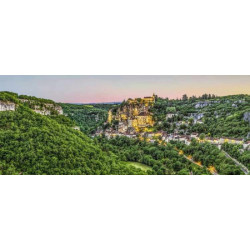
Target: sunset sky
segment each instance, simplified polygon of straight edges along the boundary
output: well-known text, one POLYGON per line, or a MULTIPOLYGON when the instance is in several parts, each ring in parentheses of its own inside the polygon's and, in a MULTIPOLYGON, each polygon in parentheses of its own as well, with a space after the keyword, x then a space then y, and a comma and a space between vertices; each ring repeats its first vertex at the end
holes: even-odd
POLYGON ((51 99, 57 102, 82 103, 105 102, 121 101, 125 99, 139 97, 149 96, 154 93, 161 97, 178 98, 185 94, 189 96, 194 95, 201 95, 205 93, 209 93, 219 95, 244 94, 250 94, 250 76, 0 76, 0 91, 11 91, 19 94, 23 94, 35 96, 43 98, 51 99))

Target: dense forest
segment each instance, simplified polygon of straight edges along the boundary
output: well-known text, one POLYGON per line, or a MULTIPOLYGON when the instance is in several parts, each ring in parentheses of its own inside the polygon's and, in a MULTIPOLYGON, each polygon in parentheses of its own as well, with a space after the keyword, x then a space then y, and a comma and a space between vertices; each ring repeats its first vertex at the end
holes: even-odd
POLYGON ((97 127, 102 127, 105 122, 107 121, 108 115, 108 110, 116 106, 115 104, 98 104, 88 105, 66 104, 59 104, 62 106, 64 114, 74 121, 75 121, 78 126, 80 127, 81 131, 88 135, 92 134, 99 128, 97 127))
POLYGON ((138 162, 145 164, 148 166, 152 167, 152 171, 149 172, 160 175, 171 174, 185 175, 192 174, 209 174, 209 172, 206 168, 200 167, 192 163, 179 154, 178 150, 172 144, 162 145, 156 142, 153 144, 143 141, 138 138, 136 139, 132 139, 125 137, 116 137, 109 140, 102 136, 101 136, 96 139, 101 146, 103 150, 111 155, 116 154, 121 161, 125 161, 138 162))
POLYGON ((19 103, 18 96, 18 94, 9 92, 7 91, 3 91, 1 92, 0 93, 0 101, 9 102, 19 103))
POLYGON ((250 151, 246 150, 243 150, 243 146, 241 145, 235 145, 227 143, 225 143, 222 145, 222 149, 224 150, 231 156, 243 164, 250 170, 250 151))
POLYGON ((215 169, 216 172, 221 175, 237 175, 244 174, 239 167, 237 167, 233 161, 225 156, 222 151, 217 148, 216 146, 209 143, 200 143, 195 140, 192 140, 191 144, 187 145, 181 142, 172 142, 172 145, 173 144, 187 156, 188 156, 205 167, 208 168, 210 167, 215 169))
POLYGON ((29 108, 20 103, 16 95, 8 93, 1 93, 1 100, 6 100, 18 103, 18 107, 15 112, 11 111, 0 112, 0 174, 51 174, 49 175, 59 174, 146 174, 144 171, 122 163, 114 156, 109 155, 101 149, 99 145, 95 144, 92 140, 82 133, 71 128, 73 124, 67 117, 58 116, 56 119, 54 116, 43 116, 34 112, 29 108))

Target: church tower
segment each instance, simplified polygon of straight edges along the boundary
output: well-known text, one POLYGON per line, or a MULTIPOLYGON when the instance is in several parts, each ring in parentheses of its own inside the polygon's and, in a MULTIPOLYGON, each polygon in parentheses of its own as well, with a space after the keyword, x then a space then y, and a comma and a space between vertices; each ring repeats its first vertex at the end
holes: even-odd
POLYGON ((155 103, 156 101, 158 96, 154 93, 153 92, 153 97, 155 103))

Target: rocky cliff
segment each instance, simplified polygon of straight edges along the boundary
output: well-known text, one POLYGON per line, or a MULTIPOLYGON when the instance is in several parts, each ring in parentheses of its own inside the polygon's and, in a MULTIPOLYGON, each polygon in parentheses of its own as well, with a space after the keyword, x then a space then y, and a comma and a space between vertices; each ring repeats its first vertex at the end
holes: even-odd
POLYGON ((245 112, 244 115, 243 119, 245 120, 243 121, 248 121, 250 124, 250 112, 245 112))
POLYGON ((54 103, 46 103, 33 100, 21 99, 20 100, 21 102, 30 107, 33 111, 42 115, 61 115, 63 114, 63 110, 62 107, 54 103))
POLYGON ((0 101, 0 111, 15 111, 16 109, 16 104, 12 102, 6 101, 0 101))
POLYGON ((61 107, 59 105, 49 104, 44 104, 44 106, 43 107, 39 106, 35 106, 35 108, 33 110, 37 113, 41 114, 42 115, 52 115, 54 114, 59 115, 63 115, 63 111, 61 107))
MULTIPOLYGON (((40 103, 34 102, 30 100, 20 99, 21 102, 30 107, 33 111, 42 115, 61 115, 63 114, 63 110, 62 107, 54 103, 40 103)), ((8 101, 4 101, 0 100, 0 111, 15 111, 17 107, 17 104, 13 102, 8 101)))
POLYGON ((121 104, 119 108, 116 110, 110 110, 109 113, 108 122, 111 123, 115 121, 118 122, 118 131, 121 133, 133 133, 141 131, 142 132, 147 130, 147 128, 153 126, 154 124, 153 118, 150 109, 154 104, 155 100, 155 96, 151 97, 147 97, 140 99, 141 98, 134 99, 130 99, 126 102, 121 104))

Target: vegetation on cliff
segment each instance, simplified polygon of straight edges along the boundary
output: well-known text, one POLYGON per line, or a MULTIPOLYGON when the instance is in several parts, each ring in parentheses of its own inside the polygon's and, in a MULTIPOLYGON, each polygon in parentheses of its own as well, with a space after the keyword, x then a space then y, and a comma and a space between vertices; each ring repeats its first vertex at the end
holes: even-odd
POLYGON ((34 96, 20 95, 19 94, 18 98, 24 100, 33 101, 31 102, 36 103, 43 104, 41 103, 51 104, 55 104, 55 102, 53 100, 41 98, 38 98, 34 96))
POLYGON ((116 107, 116 105, 110 104, 104 104, 88 105, 66 104, 60 104, 62 107, 65 115, 67 115, 71 120, 75 121, 76 125, 80 127, 81 131, 85 133, 86 134, 92 134, 96 131, 98 127, 102 127, 105 122, 107 121, 108 115, 108 110, 113 107, 116 107))
POLYGON ((89 138, 81 132, 72 129, 68 118, 45 116, 37 114, 21 103, 15 112, 11 111, 0 112, 0 174, 47 174, 51 175, 60 174, 66 174, 70 175, 77 174, 145 174, 145 172, 139 169, 120 162, 116 156, 108 154, 101 149, 93 140, 89 138))
POLYGON ((225 137, 246 138, 250 130, 249 122, 244 120, 244 114, 250 111, 250 95, 237 95, 221 97, 216 97, 213 95, 204 95, 200 97, 187 97, 185 94, 182 99, 173 100, 158 98, 156 103, 152 109, 156 123, 154 128, 157 130, 164 130, 172 134, 177 129, 183 134, 189 134, 193 132, 204 133, 208 136, 217 137, 225 137), (199 123, 194 123, 194 117, 201 115, 199 123), (174 115, 169 118, 165 117, 170 113, 174 115), (183 122, 180 126, 179 124, 183 122))
POLYGON ((3 92, 0 92, 0 101, 7 102, 12 102, 17 103, 19 102, 18 98, 18 94, 10 92, 5 91, 1 91, 3 92))

